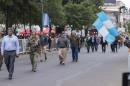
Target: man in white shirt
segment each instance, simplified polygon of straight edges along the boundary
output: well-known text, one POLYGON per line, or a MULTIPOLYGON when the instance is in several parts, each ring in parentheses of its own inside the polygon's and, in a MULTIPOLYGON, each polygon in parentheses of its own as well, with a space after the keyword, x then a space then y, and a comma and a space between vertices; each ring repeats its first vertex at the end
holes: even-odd
POLYGON ((19 43, 18 38, 14 35, 13 34, 13 30, 9 29, 8 31, 8 35, 6 37, 5 35, 2 41, 1 48, 1 55, 4 56, 5 63, 8 71, 9 73, 9 80, 12 80, 12 76, 14 71, 14 67, 15 57, 19 55, 19 43))

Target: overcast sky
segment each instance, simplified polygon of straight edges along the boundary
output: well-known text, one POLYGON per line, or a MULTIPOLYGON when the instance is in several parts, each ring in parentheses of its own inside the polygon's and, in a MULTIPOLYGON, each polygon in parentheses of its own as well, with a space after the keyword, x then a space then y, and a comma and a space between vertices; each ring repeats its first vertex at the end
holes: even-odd
POLYGON ((130 0, 117 0, 119 1, 123 1, 125 3, 126 7, 130 8, 130 0))

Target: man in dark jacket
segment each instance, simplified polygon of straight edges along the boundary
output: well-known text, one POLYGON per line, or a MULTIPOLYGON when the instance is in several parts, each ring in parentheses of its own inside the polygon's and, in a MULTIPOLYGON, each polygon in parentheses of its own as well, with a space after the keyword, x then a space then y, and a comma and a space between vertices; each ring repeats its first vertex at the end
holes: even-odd
POLYGON ((102 36, 101 39, 102 51, 104 54, 106 52, 106 48, 107 42, 102 36))
POLYGON ((97 45, 96 36, 93 35, 90 40, 91 40, 91 44, 92 52, 94 52, 94 50, 97 51, 97 45))
POLYGON ((115 53, 116 52, 118 52, 118 42, 117 38, 114 42, 115 53))
POLYGON ((91 40, 90 37, 86 37, 85 41, 85 45, 87 49, 88 54, 90 51, 91 44, 91 40))
POLYGON ((78 62, 78 53, 79 53, 78 49, 80 46, 80 39, 76 34, 75 32, 72 32, 72 34, 70 38, 70 42, 72 51, 72 56, 73 62, 78 62))

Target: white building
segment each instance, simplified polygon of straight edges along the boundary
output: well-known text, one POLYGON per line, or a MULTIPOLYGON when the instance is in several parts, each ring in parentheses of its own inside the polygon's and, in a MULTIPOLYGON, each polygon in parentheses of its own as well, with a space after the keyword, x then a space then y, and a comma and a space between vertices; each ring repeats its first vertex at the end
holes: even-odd
POLYGON ((116 1, 116 3, 105 3, 103 7, 102 8, 108 15, 112 21, 113 23, 113 24, 117 25, 120 29, 119 30, 120 32, 124 32, 125 30, 124 26, 123 28, 125 22, 127 21, 124 19, 128 19, 128 15, 126 15, 126 11, 125 13, 123 9, 122 10, 119 8, 124 7, 125 7, 125 4, 121 1, 116 1))

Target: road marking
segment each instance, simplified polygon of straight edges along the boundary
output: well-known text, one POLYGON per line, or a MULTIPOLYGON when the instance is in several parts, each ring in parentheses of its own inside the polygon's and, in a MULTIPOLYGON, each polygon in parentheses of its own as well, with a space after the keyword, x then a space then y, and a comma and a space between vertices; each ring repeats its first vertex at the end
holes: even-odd
POLYGON ((96 67, 101 65, 103 63, 99 63, 91 67, 84 71, 81 71, 77 73, 62 79, 56 81, 56 86, 62 86, 63 82, 74 78, 79 76, 80 75, 84 74, 88 72, 94 68, 96 68, 96 67))

